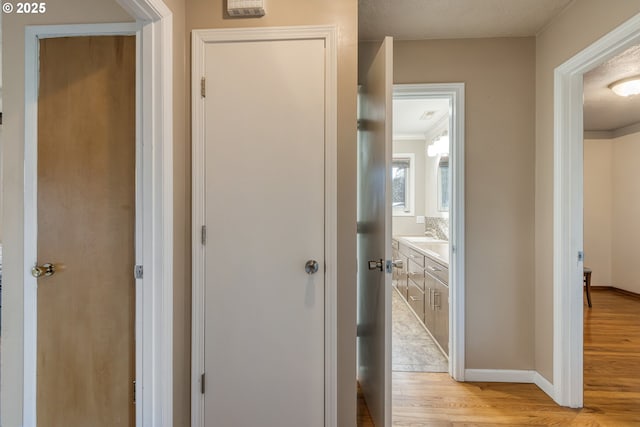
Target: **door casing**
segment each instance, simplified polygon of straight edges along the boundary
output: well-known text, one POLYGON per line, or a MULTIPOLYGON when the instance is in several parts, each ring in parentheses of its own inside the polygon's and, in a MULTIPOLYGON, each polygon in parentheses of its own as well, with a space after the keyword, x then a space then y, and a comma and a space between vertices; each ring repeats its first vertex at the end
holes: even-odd
POLYGON ((394 84, 393 99, 404 99, 445 98, 450 100, 451 106, 449 125, 451 132, 450 144, 451 162, 451 180, 449 189, 451 196, 450 223, 450 263, 449 267, 450 279, 449 344, 449 373, 456 381, 464 381, 465 377, 465 243, 464 180, 464 105, 465 83, 449 83, 447 84, 394 84))
POLYGON ((632 46, 640 43, 640 13, 598 40, 554 70, 554 140, 553 269, 553 386, 545 380, 541 388, 560 405, 578 408, 583 406, 583 272, 584 262, 579 255, 583 250, 583 145, 584 141, 583 124, 583 75, 632 46))
POLYGON ((205 224, 204 153, 205 136, 204 131, 205 121, 200 82, 205 70, 205 43, 254 41, 324 39, 326 49, 325 64, 325 250, 326 273, 325 278, 325 426, 338 426, 337 415, 337 44, 335 26, 294 26, 287 27, 204 30, 193 30, 192 35, 192 126, 193 133, 192 164, 192 275, 192 328, 191 427, 204 427, 204 400, 201 390, 201 375, 204 371, 204 299, 204 247, 201 243, 201 227, 205 224))
POLYGON ((172 361, 173 289, 172 266, 173 262, 172 221, 173 204, 172 189, 172 42, 171 12, 161 0, 119 0, 120 4, 138 19, 139 23, 27 26, 25 38, 25 141, 24 224, 24 318, 24 356, 22 406, 23 426, 36 426, 37 281, 29 272, 37 260, 37 124, 39 39, 57 37, 116 35, 136 35, 136 83, 136 265, 141 265, 146 273, 136 281, 136 383, 137 389, 136 426, 172 426, 172 361))

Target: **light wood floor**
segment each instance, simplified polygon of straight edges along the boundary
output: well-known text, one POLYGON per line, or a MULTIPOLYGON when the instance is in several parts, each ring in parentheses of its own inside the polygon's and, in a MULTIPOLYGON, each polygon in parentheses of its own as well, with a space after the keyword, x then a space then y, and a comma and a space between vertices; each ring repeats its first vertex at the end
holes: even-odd
MULTIPOLYGON (((613 427, 640 426, 640 299, 622 295, 614 291, 593 289, 592 294, 593 309, 584 308, 584 338, 585 348, 584 359, 585 407, 579 410, 558 407, 550 398, 533 384, 480 383, 457 383, 446 374, 393 372, 393 426, 609 426, 613 427)), ((368 415, 364 400, 359 397, 358 425, 362 427, 374 426, 368 415)))

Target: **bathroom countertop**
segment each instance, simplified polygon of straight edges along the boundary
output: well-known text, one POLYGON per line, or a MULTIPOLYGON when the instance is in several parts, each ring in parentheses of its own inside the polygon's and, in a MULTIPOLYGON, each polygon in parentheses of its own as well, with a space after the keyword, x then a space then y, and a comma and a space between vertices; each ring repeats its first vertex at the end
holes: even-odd
POLYGON ((449 247, 449 242, 441 240, 427 238, 423 236, 393 236, 394 239, 422 253, 426 256, 448 267, 449 265, 449 258, 450 254, 449 247))

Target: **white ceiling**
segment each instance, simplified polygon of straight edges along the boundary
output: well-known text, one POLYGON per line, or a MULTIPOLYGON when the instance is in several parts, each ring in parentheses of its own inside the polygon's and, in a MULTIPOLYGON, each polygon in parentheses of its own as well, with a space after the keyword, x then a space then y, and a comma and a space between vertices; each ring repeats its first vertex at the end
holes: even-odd
MULTIPOLYGON (((398 40, 406 40, 534 36, 546 27, 552 20, 575 0, 359 0, 359 41, 382 40, 386 35, 398 40)), ((589 131, 614 131, 640 122, 640 95, 628 98, 619 97, 611 92, 607 85, 617 80, 640 73, 640 47, 634 47, 585 75, 584 86, 584 128, 589 131)))
POLYGON ((381 40, 386 36, 392 36, 398 40, 470 38, 528 36, 533 36, 546 26, 550 20, 564 9, 573 0, 359 0, 359 37, 361 41, 381 40))
POLYGON ((392 126, 394 139, 413 140, 426 139, 426 137, 444 124, 446 130, 449 107, 449 99, 393 99, 393 124, 392 126))
POLYGON ((613 93, 608 86, 615 81, 625 78, 640 75, 640 46, 634 46, 584 75, 584 127, 586 131, 614 131, 640 122, 640 95, 628 97, 621 97, 613 93))

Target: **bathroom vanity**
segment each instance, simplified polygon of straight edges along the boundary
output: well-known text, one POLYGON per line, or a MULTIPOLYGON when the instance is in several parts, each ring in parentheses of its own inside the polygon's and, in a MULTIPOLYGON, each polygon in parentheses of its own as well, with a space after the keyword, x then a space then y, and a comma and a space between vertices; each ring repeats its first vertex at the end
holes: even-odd
POLYGON ((392 239, 392 253, 394 261, 401 260, 393 270, 393 284, 415 314, 421 321, 444 353, 448 357, 449 341, 449 242, 420 236, 397 236, 392 239))

